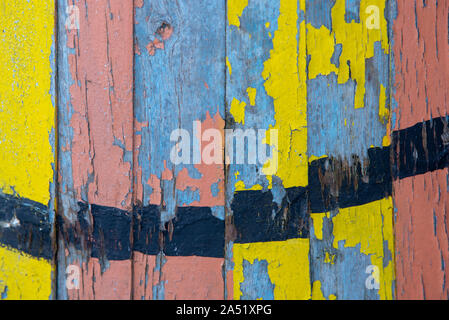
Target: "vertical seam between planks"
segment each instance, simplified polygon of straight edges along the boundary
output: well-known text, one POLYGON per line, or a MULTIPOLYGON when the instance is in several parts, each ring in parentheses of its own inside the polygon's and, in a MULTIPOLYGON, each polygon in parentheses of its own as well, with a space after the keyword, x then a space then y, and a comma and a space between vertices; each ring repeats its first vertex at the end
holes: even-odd
POLYGON ((135 147, 135 132, 136 128, 135 123, 135 53, 135 9, 134 0, 130 0, 132 1, 132 42, 132 109, 132 150, 131 173, 131 186, 132 190, 131 197, 131 223, 130 238, 131 260, 131 285, 130 300, 134 300, 134 277, 135 279, 134 270, 134 260, 135 256, 134 251, 134 229, 135 207, 135 201, 136 197, 135 192, 135 168, 136 168, 134 152, 136 152, 135 147))
POLYGON ((53 290, 52 295, 52 300, 58 300, 59 285, 58 281, 59 275, 58 252, 59 254, 59 230, 58 219, 60 203, 59 202, 60 199, 59 194, 60 191, 59 186, 59 106, 59 40, 59 11, 58 0, 55 0, 54 7, 54 70, 54 84, 55 92, 54 90, 55 126, 55 136, 54 157, 55 161, 54 170, 54 215, 52 237, 54 241, 52 245, 54 250, 53 261, 54 270, 53 273, 52 286, 53 290))
MULTIPOLYGON (((394 83, 393 85, 394 74, 392 68, 394 65, 394 38, 393 27, 394 23, 393 18, 393 14, 392 1, 398 1, 396 0, 387 0, 387 6, 386 4, 388 18, 387 21, 389 50, 388 69, 389 102, 389 106, 390 114, 389 118, 390 128, 390 145, 394 147, 390 147, 390 155, 389 164, 390 176, 393 177, 393 166, 395 162, 394 156, 395 154, 393 139, 393 122, 392 124, 393 103, 394 95, 393 97, 394 83)), ((391 300, 395 300, 397 296, 396 267, 396 243, 395 220, 396 220, 395 213, 394 178, 391 183, 392 205, 392 225, 393 231, 392 238, 393 252, 391 252, 392 256, 393 272, 393 280, 394 285, 392 289, 393 296, 391 300)))
POLYGON ((222 269, 222 274, 224 286, 223 291, 224 299, 228 300, 227 283, 228 262, 227 259, 228 256, 227 235, 228 208, 227 203, 227 190, 228 172, 226 162, 226 139, 227 117, 227 67, 226 63, 227 53, 227 34, 228 30, 227 23, 227 17, 228 1, 224 0, 224 23, 225 29, 224 35, 225 39, 224 44, 224 55, 223 59, 224 67, 224 107, 224 134, 223 159, 224 183, 223 181, 224 203, 224 227, 225 225, 224 232, 224 263, 222 269))

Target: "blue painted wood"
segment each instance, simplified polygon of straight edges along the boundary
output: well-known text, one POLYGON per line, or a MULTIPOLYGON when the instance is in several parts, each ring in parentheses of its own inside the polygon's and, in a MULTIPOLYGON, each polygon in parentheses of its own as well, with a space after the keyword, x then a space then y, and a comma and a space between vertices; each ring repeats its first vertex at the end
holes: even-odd
MULTIPOLYGON (((221 253, 223 258, 224 244, 224 174, 222 159, 218 164, 207 165, 198 155, 199 139, 198 126, 217 129, 222 137, 224 128, 225 74, 225 2, 215 2, 146 0, 136 4, 135 11, 135 123, 135 203, 145 208, 153 207, 161 222, 156 228, 168 236, 165 243, 159 243, 161 253, 157 260, 161 268, 160 272, 169 278, 174 275, 163 267, 170 258, 164 256, 169 249, 169 255, 181 255, 181 248, 172 247, 170 243, 176 221, 181 207, 200 207, 205 209, 209 218, 222 226, 222 234, 210 234, 213 230, 204 229, 193 235, 194 241, 187 244, 188 239, 175 239, 179 245, 190 246, 198 245, 208 251, 208 236, 223 241, 221 253), (174 130, 184 130, 187 145, 188 159, 191 163, 174 163, 171 154, 180 138, 174 130)), ((156 291, 153 297, 166 298, 177 294, 181 298, 186 291, 197 292, 195 288, 185 288, 183 283, 179 283, 178 289, 170 293, 164 287, 167 282, 161 278, 152 283, 156 291)), ((221 269, 209 271, 217 275, 221 278, 221 269)), ((198 288, 206 287, 208 283, 197 283, 198 288)), ((192 274, 199 272, 202 268, 199 264, 197 270, 192 270, 192 274)), ((221 290, 221 296, 223 290, 218 286, 213 291, 221 290)), ((203 149, 208 142, 202 142, 203 149)), ((224 150, 219 150, 221 157, 224 150)), ((197 296, 202 299, 206 296, 197 296)))

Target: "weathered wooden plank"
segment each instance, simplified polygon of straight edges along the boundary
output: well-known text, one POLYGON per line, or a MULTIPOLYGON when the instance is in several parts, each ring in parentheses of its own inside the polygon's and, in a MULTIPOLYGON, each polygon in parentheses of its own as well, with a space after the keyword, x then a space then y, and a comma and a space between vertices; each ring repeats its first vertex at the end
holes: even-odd
POLYGON ((327 2, 308 0, 306 7, 308 72, 307 88, 308 120, 309 187, 312 223, 311 234, 311 278, 313 285, 312 299, 392 299, 394 294, 394 263, 393 210, 391 194, 391 180, 389 170, 389 57, 390 51, 388 33, 389 8, 386 0, 352 1, 337 0, 327 2))
POLYGON ((231 141, 226 146, 227 170, 226 183, 227 299, 310 299, 311 287, 309 275, 309 252, 307 204, 308 164, 307 158, 306 75, 305 1, 290 0, 270 1, 227 1, 227 29, 226 33, 227 77, 226 91, 227 113, 227 126, 226 139, 231 141), (244 159, 238 160, 238 154, 245 154, 244 159), (245 130, 247 141, 243 136, 239 130, 245 130))
POLYGON ((59 188, 60 195, 59 216, 58 299, 127 299, 131 298, 132 278, 131 244, 132 212, 133 86, 133 4, 132 0, 122 1, 60 0, 58 21, 59 35, 59 75, 58 79, 59 99, 59 188))
POLYGON ((394 134, 399 142, 395 149, 394 170, 397 180, 393 183, 396 221, 395 226, 397 258, 397 299, 449 299, 448 273, 449 255, 447 214, 449 202, 448 196, 449 188, 447 165, 448 125, 448 82, 449 64, 448 21, 449 1, 411 1, 397 0, 396 18, 393 25, 394 57, 394 107, 392 115, 394 134))
POLYGON ((194 1, 135 1, 135 140, 134 144, 136 219, 134 234, 135 255, 134 259, 135 299, 217 299, 223 297, 224 285, 222 266, 224 259, 224 190, 223 149, 225 70, 225 9, 223 1, 204 2, 194 1))
POLYGON ((55 97, 54 92, 55 66, 54 17, 55 9, 53 0, 36 1, 1 1, 0 6, 0 52, 0 244, 0 299, 37 299, 47 300, 55 297, 52 287, 52 279, 54 270, 53 255, 53 234, 55 187, 54 181, 55 147, 55 97))

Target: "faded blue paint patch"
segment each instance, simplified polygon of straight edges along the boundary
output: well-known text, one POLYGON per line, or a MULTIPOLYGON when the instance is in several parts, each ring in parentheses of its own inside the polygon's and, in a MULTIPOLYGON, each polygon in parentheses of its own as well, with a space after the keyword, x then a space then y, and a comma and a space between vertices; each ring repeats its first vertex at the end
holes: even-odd
POLYGON ((350 80, 343 84, 338 84, 336 75, 333 73, 327 76, 318 75, 315 79, 308 80, 307 86, 308 96, 308 155, 321 156, 325 155, 347 160, 351 165, 353 161, 352 155, 356 155, 361 158, 362 163, 368 156, 368 149, 372 146, 382 146, 382 140, 386 133, 386 125, 379 122, 378 109, 378 105, 371 104, 359 109, 354 109, 354 101, 356 85, 355 80, 350 80))
MULTIPOLYGON (((53 180, 58 182, 59 208, 60 212, 66 221, 74 224, 77 219, 77 213, 80 209, 74 191, 72 159, 72 142, 74 134, 71 122, 74 110, 71 100, 70 87, 76 83, 72 77, 69 59, 70 54, 76 56, 76 49, 67 47, 67 32, 65 24, 69 15, 67 11, 68 1, 58 0, 58 8, 57 22, 58 26, 57 43, 58 48, 56 52, 52 53, 57 61, 57 68, 53 69, 57 80, 55 84, 55 88, 51 90, 56 98, 58 121, 57 131, 58 147, 57 154, 59 165, 58 179, 53 180)), ((57 290, 55 297, 62 300, 68 300, 66 285, 66 266, 76 262, 76 264, 87 260, 88 258, 73 247, 65 247, 64 241, 60 239, 58 245, 64 250, 58 250, 57 262, 57 290), (66 257, 65 249, 69 250, 69 255, 66 257)), ((84 191, 81 196, 84 202, 87 200, 87 195, 84 191)))
POLYGON ((380 84, 385 88, 386 103, 386 107, 388 107, 390 103, 389 74, 388 66, 389 62, 389 55, 384 53, 380 42, 374 42, 374 55, 372 58, 366 59, 365 64, 365 88, 366 90, 364 99, 365 103, 365 107, 372 108, 378 111, 379 110, 379 106, 380 84))
MULTIPOLYGON (((286 192, 281 179, 275 176, 273 176, 272 181, 272 187, 271 192, 273 196, 273 202, 275 202, 278 206, 278 208, 281 208, 282 204, 282 200, 283 200, 286 194, 286 192)), ((275 216, 277 212, 273 212, 273 216, 275 216)))
MULTIPOLYGON (((380 300, 379 290, 367 288, 366 282, 370 274, 367 273, 367 267, 372 265, 371 257, 360 252, 361 248, 360 243, 355 247, 344 247, 345 241, 339 241, 337 250, 333 245, 334 240, 332 218, 338 214, 338 209, 331 212, 330 218, 324 217, 323 220, 322 240, 317 239, 313 227, 310 239, 311 282, 320 281, 322 294, 327 298, 331 295, 335 295, 340 300, 380 300), (327 255, 332 258, 332 263, 325 261, 327 255)), ((385 261, 390 261, 391 255, 387 253, 385 261)))
MULTIPOLYGON (((394 97, 396 93, 395 79, 396 75, 396 71, 394 50, 390 50, 389 65, 390 72, 389 77, 390 88, 391 92, 392 101, 390 101, 391 117, 392 130, 399 129, 399 121, 400 117, 398 113, 400 112, 398 106, 398 102, 394 97)), ((397 0, 389 0, 385 8, 385 16, 387 21, 389 38, 390 44, 390 48, 395 48, 395 41, 393 29, 393 25, 394 21, 397 17, 397 0)))
POLYGON ((360 23, 360 0, 346 0, 345 5, 345 10, 346 8, 345 15, 345 19, 346 23, 351 23, 351 21, 355 21, 356 23, 360 23))
MULTIPOLYGON (((265 81, 262 76, 264 69, 264 62, 270 58, 270 52, 273 48, 272 38, 278 28, 277 22, 279 15, 279 1, 263 0, 265 1, 250 1, 240 17, 240 29, 233 26, 228 26, 226 32, 226 53, 232 68, 232 75, 227 72, 226 108, 227 112, 227 129, 261 129, 266 130, 275 125, 274 116, 273 98, 267 95, 264 85, 265 81), (234 98, 246 102, 244 125, 234 122, 229 109, 234 98), (247 92, 247 88, 253 88, 257 91, 255 106, 251 106, 247 92)), ((269 182, 265 176, 261 175, 263 163, 256 164, 231 164, 228 171, 226 193, 226 205, 228 209, 227 213, 233 214, 230 206, 234 195, 236 181, 243 181, 247 189, 259 184, 264 190, 268 190, 269 182)), ((230 156, 236 157, 236 147, 230 156)), ((267 147, 263 145, 258 147, 267 147)))
POLYGON ((213 206, 215 207, 211 207, 211 212, 213 216, 223 221, 225 220, 225 208, 222 206, 213 206))
POLYGON ((213 197, 217 197, 220 191, 218 182, 211 185, 211 192, 213 197))
MULTIPOLYGON (((175 172, 175 178, 182 169, 187 168, 190 177, 199 180, 201 176, 193 164, 185 164, 175 165, 170 162, 170 153, 175 144, 169 138, 174 129, 188 130, 191 140, 195 136, 192 125, 194 121, 204 121, 208 112, 213 117, 218 111, 221 118, 225 118, 224 105, 225 71, 225 15, 225 2, 213 2, 206 4, 196 2, 158 1, 145 2, 143 8, 136 8, 135 21, 135 32, 136 44, 141 52, 135 55, 135 117, 139 123, 148 124, 135 134, 141 137, 141 144, 137 151, 138 165, 142 170, 142 180, 137 182, 143 185, 143 204, 148 205, 153 190, 147 183, 151 175, 160 178, 165 168, 163 162, 175 172), (172 36, 164 41, 156 31, 163 25, 169 25, 173 30, 172 36), (147 49, 148 44, 156 39, 164 42, 164 49, 157 49, 152 56, 147 49)), ((173 192, 162 186, 166 208, 165 220, 173 216, 175 207, 189 204, 198 200, 199 194, 190 190, 173 192)), ((194 150, 193 144, 191 144, 191 156, 194 150)))
MULTIPOLYGON (((165 281, 161 281, 152 286, 153 300, 165 300, 165 281)), ((161 274, 163 271, 163 266, 165 265, 166 261, 166 260, 165 256, 163 252, 160 252, 157 256, 155 261, 156 263, 153 272, 161 274)))
POLYGON ((155 285, 153 285, 153 292, 152 290, 153 296, 153 300, 165 300, 165 283, 166 282, 162 281, 161 282, 155 285))
POLYGON ((335 65, 338 69, 340 66, 340 57, 342 53, 342 44, 336 44, 334 47, 334 51, 332 56, 331 59, 331 63, 335 65))
POLYGON ((1 294, 1 299, 3 300, 7 299, 8 293, 8 286, 5 286, 3 292, 1 294))
POLYGON ((192 203, 196 201, 200 201, 200 194, 198 189, 192 189, 191 187, 187 187, 186 189, 182 191, 177 189, 176 191, 176 195, 177 203, 181 206, 188 206, 192 204, 192 203))
POLYGON ((268 262, 264 260, 259 261, 257 258, 252 265, 248 260, 243 260, 243 271, 244 281, 240 285, 240 289, 242 293, 241 300, 255 300, 259 299, 268 300, 274 300, 274 289, 275 285, 271 281, 268 274, 268 262))
POLYGON ((332 9, 336 2, 336 0, 328 0, 324 1, 320 0, 306 0, 306 9, 307 13, 306 22, 311 24, 314 28, 318 29, 322 26, 325 26, 327 29, 332 30, 332 19, 331 12, 332 14, 332 9))

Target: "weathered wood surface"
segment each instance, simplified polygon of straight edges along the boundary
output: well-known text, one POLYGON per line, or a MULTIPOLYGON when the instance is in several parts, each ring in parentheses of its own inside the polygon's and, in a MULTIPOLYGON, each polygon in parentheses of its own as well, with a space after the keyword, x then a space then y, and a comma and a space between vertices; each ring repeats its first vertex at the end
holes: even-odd
POLYGON ((58 235, 58 299, 130 299, 132 295, 132 256, 131 245, 133 186, 133 8, 132 1, 119 1, 59 0, 58 41, 58 85, 59 143, 58 148, 59 178, 58 235))
POLYGON ((223 0, 206 3, 197 1, 155 1, 135 1, 135 141, 134 145, 136 222, 134 232, 134 263, 134 298, 173 299, 224 299, 224 283, 222 275, 222 267, 224 260, 224 180, 222 139, 224 126, 225 58, 225 8, 223 0), (211 152, 206 147, 214 142, 218 148, 211 152), (220 136, 210 135, 211 129, 216 129, 220 136), (179 155, 179 164, 175 160, 172 151, 179 155), (212 154, 211 162, 207 162, 205 156, 212 154), (181 150, 175 150, 176 143, 181 150))
POLYGON ((448 118, 449 108, 449 44, 448 29, 449 1, 411 1, 399 0, 397 4, 397 15, 393 28, 394 52, 394 102, 392 118, 393 135, 399 142, 395 151, 399 155, 393 168, 396 172, 397 178, 393 183, 396 212, 395 217, 397 295, 398 299, 449 299, 449 221, 447 215, 449 211, 449 178, 447 166, 449 138, 448 118))
POLYGON ((0 3, 0 121, 0 299, 86 299, 448 299, 449 238, 447 217, 449 184, 448 161, 448 1, 390 0, 235 0, 205 2, 190 0, 93 0, 19 1, 0 3))
POLYGON ((51 286, 54 273, 53 229, 55 202, 55 98, 55 42, 54 25, 55 13, 53 0, 9 0, 0 2, 0 174, 0 299, 45 299, 56 298, 51 286))

